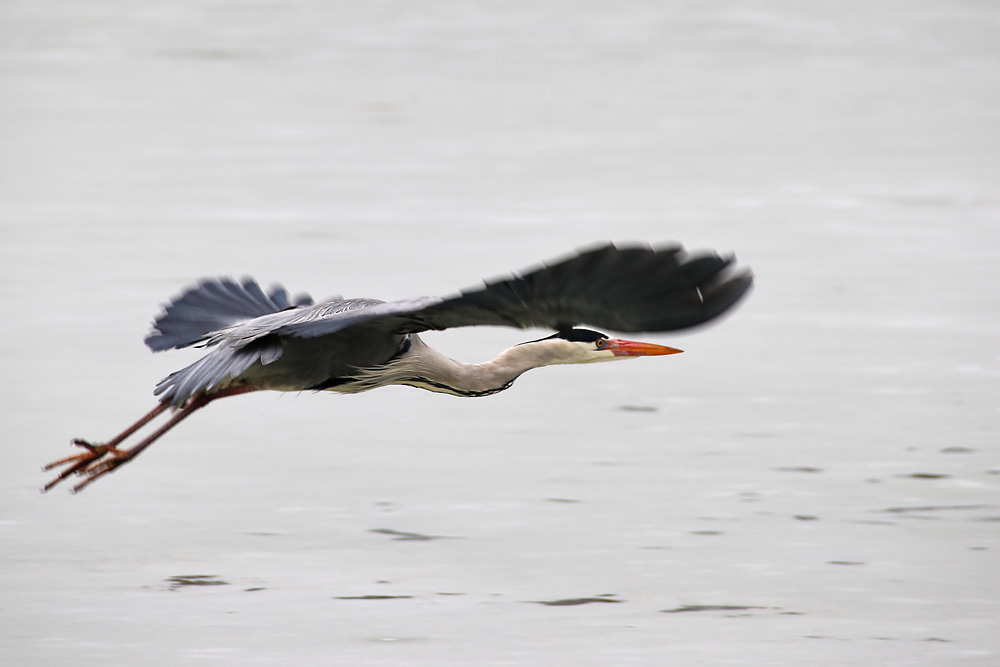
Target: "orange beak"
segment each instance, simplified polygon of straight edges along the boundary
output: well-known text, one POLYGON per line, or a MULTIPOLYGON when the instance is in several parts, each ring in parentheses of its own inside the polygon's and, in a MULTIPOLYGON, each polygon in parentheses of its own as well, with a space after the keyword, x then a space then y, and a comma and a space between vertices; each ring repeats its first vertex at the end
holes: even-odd
POLYGON ((680 353, 682 350, 665 346, 622 339, 609 339, 602 349, 610 350, 617 356, 633 357, 644 356, 659 356, 680 353))

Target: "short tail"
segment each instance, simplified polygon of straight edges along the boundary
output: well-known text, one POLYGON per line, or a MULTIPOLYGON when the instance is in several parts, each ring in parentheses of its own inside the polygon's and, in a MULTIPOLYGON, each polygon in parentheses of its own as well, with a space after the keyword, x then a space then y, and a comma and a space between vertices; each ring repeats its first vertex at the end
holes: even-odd
POLYGON ((206 340, 212 333, 241 322, 287 309, 312 305, 313 299, 307 295, 298 295, 291 301, 285 289, 278 284, 266 294, 252 278, 245 278, 238 283, 229 278, 202 280, 170 301, 154 322, 153 329, 144 342, 153 352, 186 347, 206 340))

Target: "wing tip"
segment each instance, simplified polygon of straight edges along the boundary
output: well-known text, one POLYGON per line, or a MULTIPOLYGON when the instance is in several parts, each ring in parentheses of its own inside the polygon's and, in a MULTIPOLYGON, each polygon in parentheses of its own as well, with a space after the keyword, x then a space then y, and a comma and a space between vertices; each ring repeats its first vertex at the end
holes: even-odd
POLYGON ((705 288, 700 289, 703 299, 705 318, 700 324, 709 322, 730 311, 742 301, 754 287, 755 279, 753 271, 748 267, 742 267, 726 274, 705 288))

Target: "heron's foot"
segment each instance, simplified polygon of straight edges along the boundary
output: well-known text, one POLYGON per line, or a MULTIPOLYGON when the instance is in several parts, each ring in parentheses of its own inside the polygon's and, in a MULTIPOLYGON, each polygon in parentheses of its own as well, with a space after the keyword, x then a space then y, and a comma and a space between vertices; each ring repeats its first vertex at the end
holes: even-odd
POLYGON ((126 450, 120 450, 113 446, 97 443, 93 443, 80 439, 73 439, 70 444, 84 448, 85 451, 52 462, 44 466, 43 470, 47 471, 62 466, 66 466, 57 476, 43 487, 42 491, 46 492, 68 477, 75 474, 87 477, 84 481, 74 487, 74 492, 80 491, 84 487, 98 477, 112 470, 123 463, 131 459, 132 455, 126 450))
POLYGON ((134 449, 124 450, 111 447, 106 450, 107 456, 95 460, 91 463, 79 470, 77 474, 83 477, 82 481, 76 484, 72 490, 74 494, 81 491, 87 486, 106 474, 110 473, 122 465, 131 461, 138 452, 134 449))

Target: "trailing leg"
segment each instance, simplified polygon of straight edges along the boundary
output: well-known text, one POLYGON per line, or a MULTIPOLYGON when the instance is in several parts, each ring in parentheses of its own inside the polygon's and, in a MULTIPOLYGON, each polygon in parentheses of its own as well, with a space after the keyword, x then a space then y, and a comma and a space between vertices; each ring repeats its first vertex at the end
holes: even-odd
POLYGON ((131 448, 121 450, 118 446, 121 442, 151 421, 169 407, 169 401, 163 402, 107 443, 93 443, 80 439, 73 439, 72 444, 83 447, 86 451, 55 461, 43 467, 43 471, 64 465, 68 466, 59 475, 44 486, 42 491, 46 492, 71 475, 76 474, 83 476, 84 480, 73 487, 73 492, 78 492, 100 477, 114 470, 132 459, 195 411, 219 398, 255 391, 254 387, 249 385, 236 386, 208 395, 200 393, 183 406, 160 428, 131 448))

